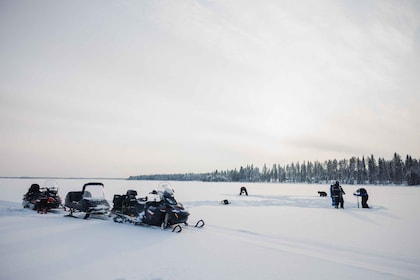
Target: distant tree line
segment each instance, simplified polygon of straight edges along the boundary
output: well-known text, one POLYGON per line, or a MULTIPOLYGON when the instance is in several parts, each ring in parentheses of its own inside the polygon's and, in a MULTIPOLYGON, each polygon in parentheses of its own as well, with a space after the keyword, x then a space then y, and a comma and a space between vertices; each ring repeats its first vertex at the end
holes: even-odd
POLYGON ((393 157, 390 161, 383 158, 375 159, 373 155, 366 158, 353 157, 349 159, 318 161, 313 162, 309 161, 300 163, 298 162, 285 165, 274 164, 269 168, 265 163, 262 168, 255 167, 253 164, 237 169, 196 174, 192 173, 184 174, 163 174, 131 176, 128 180, 165 180, 180 181, 241 182, 263 182, 296 183, 326 183, 337 180, 345 184, 357 184, 410 185, 420 185, 420 160, 414 159, 408 155, 403 160, 399 154, 395 153, 393 157))

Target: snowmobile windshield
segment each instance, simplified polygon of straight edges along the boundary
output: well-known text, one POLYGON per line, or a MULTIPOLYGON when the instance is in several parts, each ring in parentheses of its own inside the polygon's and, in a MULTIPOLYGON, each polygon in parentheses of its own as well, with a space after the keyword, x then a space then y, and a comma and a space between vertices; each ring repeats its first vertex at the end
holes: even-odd
POLYGON ((166 202, 172 205, 176 205, 177 203, 174 194, 174 192, 169 183, 161 183, 158 188, 158 193, 161 200, 166 202))
POLYGON ((46 188, 58 188, 58 184, 57 181, 53 180, 47 180, 45 181, 43 186, 46 188))
POLYGON ((85 199, 96 200, 104 200, 105 198, 103 187, 102 185, 87 185, 85 188, 83 195, 84 200, 85 199))
POLYGON ((57 193, 58 189, 58 183, 54 180, 48 180, 44 182, 43 188, 46 189, 47 189, 51 191, 56 191, 57 193))

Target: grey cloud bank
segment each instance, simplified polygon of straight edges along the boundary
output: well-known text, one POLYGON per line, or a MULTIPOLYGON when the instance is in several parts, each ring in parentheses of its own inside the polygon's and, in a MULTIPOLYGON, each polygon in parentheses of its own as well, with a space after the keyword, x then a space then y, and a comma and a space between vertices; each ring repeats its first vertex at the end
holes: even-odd
POLYGON ((420 157, 419 85, 420 7, 416 1, 266 1, 259 3, 251 1, 101 1, 1 1, 0 6, 0 88, 1 176, 89 176, 122 177, 137 174, 183 172, 203 172, 249 164, 288 163, 292 161, 321 160, 374 154, 379 157, 391 158, 394 152, 420 157))

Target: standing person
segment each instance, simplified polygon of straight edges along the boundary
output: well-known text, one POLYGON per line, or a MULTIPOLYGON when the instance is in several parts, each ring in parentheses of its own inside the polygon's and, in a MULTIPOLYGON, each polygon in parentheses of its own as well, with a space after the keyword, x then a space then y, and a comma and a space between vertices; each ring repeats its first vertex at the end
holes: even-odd
POLYGON ((339 181, 336 181, 334 185, 331 186, 331 196, 333 200, 335 208, 338 208, 340 205, 340 208, 344 208, 344 200, 343 196, 345 193, 343 189, 339 183, 339 181))
POLYGON ((369 208, 368 203, 367 205, 367 201, 369 197, 369 196, 366 189, 365 188, 361 188, 359 189, 354 193, 352 193, 356 196, 360 196, 362 201, 362 208, 369 208))
POLYGON ((333 195, 334 189, 335 184, 331 184, 333 185, 330 185, 330 196, 332 200, 332 206, 334 206, 335 208, 336 204, 336 198, 338 197, 337 192, 334 196, 334 193, 333 195))
POLYGON ((345 193, 343 189, 337 180, 336 183, 337 185, 338 183, 340 191, 339 196, 339 200, 340 208, 344 208, 344 200, 343 195, 345 195, 345 193))

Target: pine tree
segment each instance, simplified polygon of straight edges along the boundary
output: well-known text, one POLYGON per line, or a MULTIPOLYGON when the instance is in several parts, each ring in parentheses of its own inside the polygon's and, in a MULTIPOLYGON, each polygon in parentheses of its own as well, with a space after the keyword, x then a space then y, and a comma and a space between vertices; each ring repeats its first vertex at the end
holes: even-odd
POLYGON ((391 164, 392 179, 393 183, 397 184, 401 184, 402 183, 403 173, 403 164, 400 156, 396 153, 394 153, 394 156, 392 161, 391 164))
POLYGON ((371 155, 368 159, 368 179, 370 184, 376 184, 378 175, 378 168, 375 160, 373 155, 371 155))
POLYGON ((357 179, 356 173, 357 159, 354 157, 352 157, 349 161, 349 169, 348 173, 349 177, 348 181, 350 184, 354 184, 357 179))

